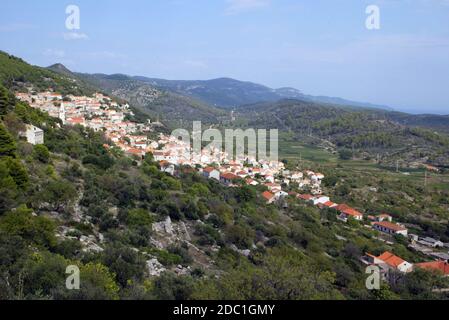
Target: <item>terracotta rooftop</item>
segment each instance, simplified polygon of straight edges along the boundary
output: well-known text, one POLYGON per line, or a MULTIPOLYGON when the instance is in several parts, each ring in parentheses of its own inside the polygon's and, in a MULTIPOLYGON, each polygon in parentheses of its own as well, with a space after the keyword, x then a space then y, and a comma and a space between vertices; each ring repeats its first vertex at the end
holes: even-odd
POLYGON ((385 221, 381 222, 375 222, 374 225, 378 225, 387 229, 389 229, 395 231, 401 231, 408 230, 404 227, 400 226, 400 225, 385 221))
POLYGON ((438 271, 444 274, 445 275, 449 275, 449 263, 448 263, 445 261, 432 261, 434 262, 430 262, 420 263, 416 264, 417 267, 422 268, 427 270, 431 270, 438 271))
POLYGON ((387 251, 378 257, 376 258, 383 261, 390 266, 396 268, 400 265, 406 261, 403 259, 387 251))
POLYGON ((223 178, 229 180, 235 180, 240 178, 234 174, 230 173, 225 173, 220 176, 223 178))
POLYGON ((271 192, 267 191, 266 191, 262 193, 262 196, 267 200, 271 200, 274 196, 271 192))
POLYGON ((300 194, 299 193, 298 198, 305 200, 310 200, 314 197, 312 195, 308 194, 300 194))

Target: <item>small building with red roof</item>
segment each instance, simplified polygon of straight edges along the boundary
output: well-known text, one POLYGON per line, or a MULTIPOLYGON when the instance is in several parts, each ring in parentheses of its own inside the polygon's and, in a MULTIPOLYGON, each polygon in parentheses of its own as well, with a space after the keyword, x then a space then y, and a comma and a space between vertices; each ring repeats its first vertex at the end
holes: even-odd
POLYGON ((407 236, 408 234, 408 229, 400 225, 386 221, 381 221, 383 222, 374 222, 373 224, 373 228, 378 231, 392 235, 401 234, 399 235, 407 236))
POLYGON ((207 167, 203 169, 203 174, 206 178, 210 179, 214 179, 218 181, 220 180, 220 171, 213 167, 207 167))
POLYGON ((315 196, 313 196, 309 194, 299 194, 297 195, 298 199, 301 199, 307 201, 312 201, 314 197, 315 196))
POLYGON ((375 265, 383 265, 381 264, 388 266, 389 269, 396 270, 405 273, 413 271, 413 264, 410 263, 397 256, 390 252, 386 251, 382 255, 378 256, 377 257, 371 254, 367 253, 366 256, 368 262, 375 265))
POLYGON ((220 182, 228 186, 230 186, 232 185, 241 179, 240 177, 232 173, 224 173, 220 175, 220 182))
POLYGON ((271 204, 275 201, 276 197, 274 194, 268 191, 266 191, 262 193, 262 197, 266 200, 267 204, 271 204))
POLYGON ((334 208, 340 212, 341 212, 340 218, 343 220, 348 220, 346 219, 352 218, 356 220, 361 221, 363 220, 363 214, 355 209, 345 204, 341 204, 337 206, 334 208))
POLYGON ((416 267, 424 269, 431 271, 435 271, 442 274, 444 276, 449 276, 449 263, 446 261, 431 261, 433 262, 428 262, 415 264, 416 267))

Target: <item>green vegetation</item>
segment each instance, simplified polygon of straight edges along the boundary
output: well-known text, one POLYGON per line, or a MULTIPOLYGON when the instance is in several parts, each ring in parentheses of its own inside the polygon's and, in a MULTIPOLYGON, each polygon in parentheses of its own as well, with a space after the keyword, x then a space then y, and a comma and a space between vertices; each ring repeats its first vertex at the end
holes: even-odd
MULTIPOLYGON (((349 160, 349 152, 351 152, 351 158, 364 159, 377 159, 385 165, 394 166, 397 160, 411 167, 417 163, 425 163, 441 167, 449 167, 449 137, 446 130, 440 128, 448 128, 449 122, 447 117, 441 116, 436 126, 432 127, 434 120, 426 124, 423 118, 419 123, 424 127, 404 126, 399 120, 405 121, 403 117, 399 117, 397 113, 378 110, 346 108, 294 100, 284 100, 276 103, 263 103, 244 107, 240 111, 241 123, 249 127, 264 128, 278 128, 282 131, 282 135, 287 137, 286 141, 301 141, 301 145, 315 146, 335 152, 339 151, 344 160, 349 160)), ((317 163, 324 160, 317 155, 317 163)), ((407 121, 411 122, 410 116, 407 121)))
MULTIPOLYGON (((21 59, 0 51, 0 83, 12 89, 25 90, 24 84, 29 83, 33 84, 36 90, 43 91, 51 88, 63 94, 71 94, 94 93, 91 87, 80 81, 75 82, 71 79, 65 76, 60 75, 47 69, 33 66, 26 63, 21 59)), ((2 107, 2 103, 4 92, 0 92, 0 111, 2 107)))
MULTIPOLYGON (((228 188, 213 180, 206 179, 190 168, 180 167, 174 177, 162 172, 150 154, 142 161, 136 161, 103 146, 108 143, 102 135, 81 127, 68 127, 16 100, 11 90, 20 88, 20 81, 40 81, 42 76, 53 75, 3 54, 8 69, 0 71, 7 87, 0 86, 0 299, 388 299, 446 299, 449 295, 432 290, 449 286, 447 280, 429 272, 419 270, 402 277, 393 286, 383 285, 382 290, 370 291, 365 288, 365 266, 359 259, 366 251, 377 255, 388 250, 411 262, 422 261, 423 256, 407 249, 403 241, 386 242, 378 240, 376 232, 355 221, 345 224, 337 220, 334 210, 321 210, 289 196, 285 206, 267 205, 260 195, 261 187, 228 188), (37 125, 45 131, 45 145, 32 147, 18 134, 25 124, 37 125), (74 264, 81 270, 81 290, 69 291, 65 289, 66 267, 74 264), (149 266, 155 259, 159 270, 150 270, 149 266)), ((304 120, 298 119, 286 106, 288 114, 278 115, 291 130, 281 144, 281 152, 289 168, 313 169, 325 173, 324 192, 340 203, 344 202, 369 214, 388 212, 398 221, 412 224, 423 233, 449 242, 447 174, 430 175, 425 187, 421 170, 405 175, 372 160, 346 160, 329 145, 340 142, 339 150, 353 150, 352 144, 365 148, 395 146, 395 140, 379 134, 363 135, 361 140, 346 141, 354 128, 366 130, 360 123, 368 119, 362 114, 351 115, 333 108, 303 111, 304 120), (311 120, 316 118, 321 129, 335 136, 335 141, 327 144, 329 151, 317 148, 307 140, 296 139, 296 123, 315 132, 311 120), (333 124, 332 117, 337 118, 341 130, 333 124)), ((411 130, 406 133, 446 150, 445 137, 418 130, 411 130)), ((50 84, 63 91, 65 81, 50 84)), ((370 123, 371 128, 384 128, 382 124, 370 123)))

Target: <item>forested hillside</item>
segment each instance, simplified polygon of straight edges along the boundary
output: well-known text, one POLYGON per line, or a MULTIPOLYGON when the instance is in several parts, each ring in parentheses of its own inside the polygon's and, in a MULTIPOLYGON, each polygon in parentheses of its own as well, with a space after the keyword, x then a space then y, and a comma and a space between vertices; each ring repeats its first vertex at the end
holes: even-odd
POLYGON ((447 129, 449 122, 448 118, 444 116, 415 116, 379 110, 363 110, 346 107, 331 106, 296 100, 285 100, 275 103, 268 103, 245 106, 240 113, 240 120, 245 121, 247 126, 265 128, 278 128, 283 131, 293 133, 298 141, 302 140, 340 151, 349 151, 354 156, 361 158, 378 158, 385 163, 392 164, 399 160, 404 166, 418 166, 425 163, 443 167, 449 166, 449 137, 444 130, 436 131, 442 128, 447 129))
POLYGON ((0 51, 0 79, 1 83, 15 90, 24 90, 24 86, 27 84, 33 84, 36 90, 44 91, 51 87, 55 90, 64 94, 91 94, 94 92, 94 88, 82 81, 62 74, 55 73, 50 70, 30 65, 19 58, 0 51))
MULTIPOLYGON (((402 237, 391 242, 379 241, 379 233, 354 220, 346 224, 336 220, 336 210, 319 208, 296 198, 293 193, 282 202, 269 204, 260 195, 268 187, 247 185, 231 188, 211 179, 207 179, 190 167, 180 167, 174 176, 164 173, 151 154, 147 154, 144 160, 126 156, 100 133, 78 126, 67 126, 15 98, 14 90, 38 85, 43 80, 40 68, 27 66, 26 77, 9 71, 18 60, 9 57, 2 65, 4 83, 0 87, 0 299, 313 299, 445 299, 448 293, 432 290, 449 287, 446 279, 437 274, 420 269, 402 276, 393 285, 383 284, 381 290, 367 291, 365 267, 359 258, 367 252, 379 254, 387 250, 402 256, 412 262, 422 261, 427 257, 408 250, 402 237), (45 141, 44 145, 30 145, 20 134, 28 123, 44 129, 45 141), (77 265, 81 272, 81 289, 72 291, 65 289, 68 265, 77 265)), ((401 181, 386 174, 373 176, 366 180, 365 175, 303 162, 303 169, 322 170, 329 178, 324 181, 324 192, 370 213, 389 209, 400 222, 411 221, 430 235, 438 235, 447 241, 447 195, 440 189, 425 189, 413 182, 401 181), (375 187, 375 198, 367 194, 366 187, 375 187), (418 216, 423 207, 427 208, 425 217, 418 216)), ((309 129, 313 118, 326 130, 335 130, 336 137, 344 137, 345 130, 364 130, 360 123, 368 120, 364 115, 333 109, 308 109, 294 102, 293 106, 271 111, 271 116, 258 120, 277 127, 280 120, 288 130, 309 129), (331 121, 350 123, 338 131, 331 121)), ((53 89, 72 91, 66 80, 45 72, 55 83, 53 89)), ((287 191, 299 191, 295 185, 285 186, 287 191)), ((377 128, 377 121, 373 122, 369 128, 377 128)))

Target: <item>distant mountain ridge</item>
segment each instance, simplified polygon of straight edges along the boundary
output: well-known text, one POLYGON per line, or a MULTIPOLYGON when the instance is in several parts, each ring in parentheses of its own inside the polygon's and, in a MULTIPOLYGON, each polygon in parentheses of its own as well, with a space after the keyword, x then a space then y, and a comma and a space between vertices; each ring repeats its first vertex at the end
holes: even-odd
POLYGON ((242 81, 230 78, 220 78, 209 80, 168 80, 138 76, 133 78, 150 84, 161 89, 174 91, 180 94, 187 95, 204 101, 212 105, 223 108, 237 108, 243 105, 252 104, 262 102, 274 102, 285 98, 290 99, 296 99, 321 103, 379 109, 392 110, 392 108, 385 106, 362 102, 358 102, 336 97, 318 96, 308 95, 295 88, 288 87, 273 89, 263 85, 247 81, 242 81))
POLYGON ((107 75, 105 74, 92 74, 74 73, 74 76, 116 97, 126 100, 141 111, 153 117, 159 118, 170 126, 182 126, 184 122, 200 120, 206 123, 218 123, 220 118, 226 113, 221 109, 216 108, 202 101, 186 95, 182 95, 172 91, 160 89, 148 83, 126 75, 120 74, 107 75))

